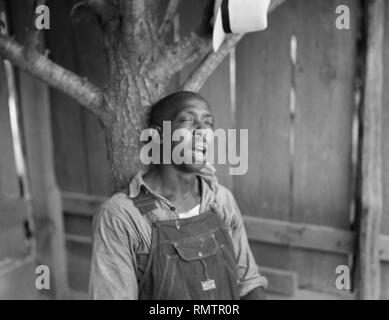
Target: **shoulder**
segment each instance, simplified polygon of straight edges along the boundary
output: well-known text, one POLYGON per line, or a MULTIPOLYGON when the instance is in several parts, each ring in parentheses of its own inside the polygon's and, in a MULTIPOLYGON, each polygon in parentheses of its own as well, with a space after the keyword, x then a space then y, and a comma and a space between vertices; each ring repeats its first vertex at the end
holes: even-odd
POLYGON ((217 184, 215 188, 215 199, 220 205, 225 206, 231 207, 236 205, 236 201, 234 196, 233 194, 228 188, 221 184, 217 184))
POLYGON ((232 192, 228 188, 221 184, 217 184, 215 190, 215 200, 218 204, 223 212, 223 219, 226 223, 228 225, 232 227, 236 226, 240 222, 241 218, 241 213, 238 206, 234 196, 232 192))
POLYGON ((98 227, 108 229, 122 235, 131 235, 137 229, 137 225, 142 224, 143 218, 139 213, 133 202, 126 194, 120 192, 115 194, 104 202, 98 210, 93 220, 93 229, 98 227))

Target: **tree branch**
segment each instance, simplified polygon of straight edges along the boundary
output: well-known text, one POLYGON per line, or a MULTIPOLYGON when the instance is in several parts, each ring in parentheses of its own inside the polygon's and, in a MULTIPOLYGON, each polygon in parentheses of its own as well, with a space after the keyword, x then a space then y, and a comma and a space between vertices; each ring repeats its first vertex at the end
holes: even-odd
POLYGON ((36 51, 30 50, 28 56, 26 53, 26 48, 15 41, 11 38, 0 34, 0 55, 18 67, 36 77, 47 84, 61 91, 67 95, 73 98, 82 105, 86 107, 100 118, 103 118, 103 110, 102 101, 103 97, 102 90, 97 87, 84 78, 82 78, 58 65, 43 55, 36 51))
POLYGON ((86 0, 85 3, 87 3, 89 7, 91 7, 95 12, 101 16, 102 16, 106 15, 108 6, 106 2, 106 0, 86 0))
MULTIPOLYGON (((238 34, 236 35, 231 35, 227 36, 224 42, 221 46, 217 52, 213 52, 209 53, 207 57, 200 63, 199 67, 194 70, 184 82, 181 88, 183 90, 198 92, 204 84, 209 77, 232 49, 237 45, 239 41, 243 38, 244 34, 238 34)), ((268 12, 269 13, 271 12, 286 0, 272 0, 268 12)))
POLYGON ((196 32, 192 32, 189 36, 184 39, 177 44, 170 45, 167 48, 159 59, 156 65, 152 70, 150 74, 150 78, 158 77, 159 74, 163 74, 169 77, 173 75, 177 72, 181 70, 187 65, 194 62, 203 56, 211 50, 211 40, 200 36, 196 32))
POLYGON ((149 39, 146 21, 146 13, 145 0, 120 0, 120 13, 122 16, 122 29, 123 39, 127 45, 128 49, 132 51, 138 51, 143 52, 143 48, 146 46, 149 39))
POLYGON ((46 0, 34 0, 34 3, 32 7, 32 15, 31 26, 32 27, 28 28, 27 35, 25 41, 26 55, 30 49, 32 50, 36 50, 40 42, 39 39, 41 32, 41 30, 40 30, 35 27, 35 23, 37 16, 35 12, 35 10, 38 6, 46 4, 46 0))
POLYGON ((174 16, 176 15, 180 2, 180 0, 170 0, 164 16, 163 20, 159 29, 159 32, 160 36, 164 37, 170 30, 174 16))
POLYGON ((217 52, 213 52, 208 55, 201 63, 199 67, 194 70, 185 81, 181 88, 181 89, 185 91, 189 91, 198 92, 204 84, 209 77, 232 49, 236 46, 239 41, 243 38, 244 34, 240 34, 238 35, 232 35, 228 36, 222 45, 217 52))
MULTIPOLYGON (((151 77, 162 73, 170 77, 177 72, 183 69, 187 65, 194 62, 198 59, 203 57, 206 54, 211 51, 211 42, 212 28, 211 21, 213 14, 213 10, 214 0, 208 0, 203 9, 203 16, 197 28, 182 40, 167 46, 160 57, 152 71, 151 77)), ((172 0, 171 3, 175 1, 172 0)))

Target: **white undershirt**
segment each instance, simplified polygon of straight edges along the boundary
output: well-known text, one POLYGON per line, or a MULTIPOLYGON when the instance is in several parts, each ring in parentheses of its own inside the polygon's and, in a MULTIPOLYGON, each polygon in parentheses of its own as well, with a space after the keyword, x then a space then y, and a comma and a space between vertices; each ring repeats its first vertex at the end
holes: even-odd
POLYGON ((179 214, 179 218, 189 218, 194 216, 199 215, 200 205, 199 203, 198 205, 186 212, 180 213, 179 214))

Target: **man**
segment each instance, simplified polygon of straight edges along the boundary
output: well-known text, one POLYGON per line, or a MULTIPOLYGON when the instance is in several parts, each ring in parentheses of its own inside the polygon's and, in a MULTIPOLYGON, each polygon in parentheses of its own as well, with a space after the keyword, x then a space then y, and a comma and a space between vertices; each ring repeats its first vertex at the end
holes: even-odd
MULTIPOLYGON (((163 122, 168 120, 173 134, 178 129, 194 138, 184 145, 184 162, 179 164, 173 159, 166 159, 161 153, 162 164, 152 164, 147 172, 139 172, 130 184, 128 190, 116 194, 102 205, 93 222, 94 237, 90 281, 90 296, 94 299, 263 299, 266 279, 259 274, 256 264, 249 246, 240 211, 231 192, 217 182, 214 172, 206 162, 207 153, 210 147, 208 132, 213 129, 214 120, 207 102, 200 95, 189 92, 178 92, 164 98, 153 106, 150 114, 149 125, 156 133, 163 136, 163 122)), ((174 141, 169 137, 173 149, 180 141, 174 141)))

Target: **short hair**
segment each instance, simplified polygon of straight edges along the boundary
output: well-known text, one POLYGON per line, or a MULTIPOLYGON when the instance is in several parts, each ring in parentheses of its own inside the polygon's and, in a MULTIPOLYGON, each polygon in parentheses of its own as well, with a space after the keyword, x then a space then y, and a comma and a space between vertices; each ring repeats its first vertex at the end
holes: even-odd
POLYGON ((193 98, 202 100, 208 105, 209 105, 205 98, 198 94, 194 92, 188 91, 180 91, 171 94, 163 98, 157 102, 152 106, 149 114, 148 123, 148 127, 158 126, 162 126, 162 122, 168 120, 172 120, 177 112, 178 111, 173 109, 181 102, 185 100, 193 98), (169 113, 169 111, 174 113, 169 113))

